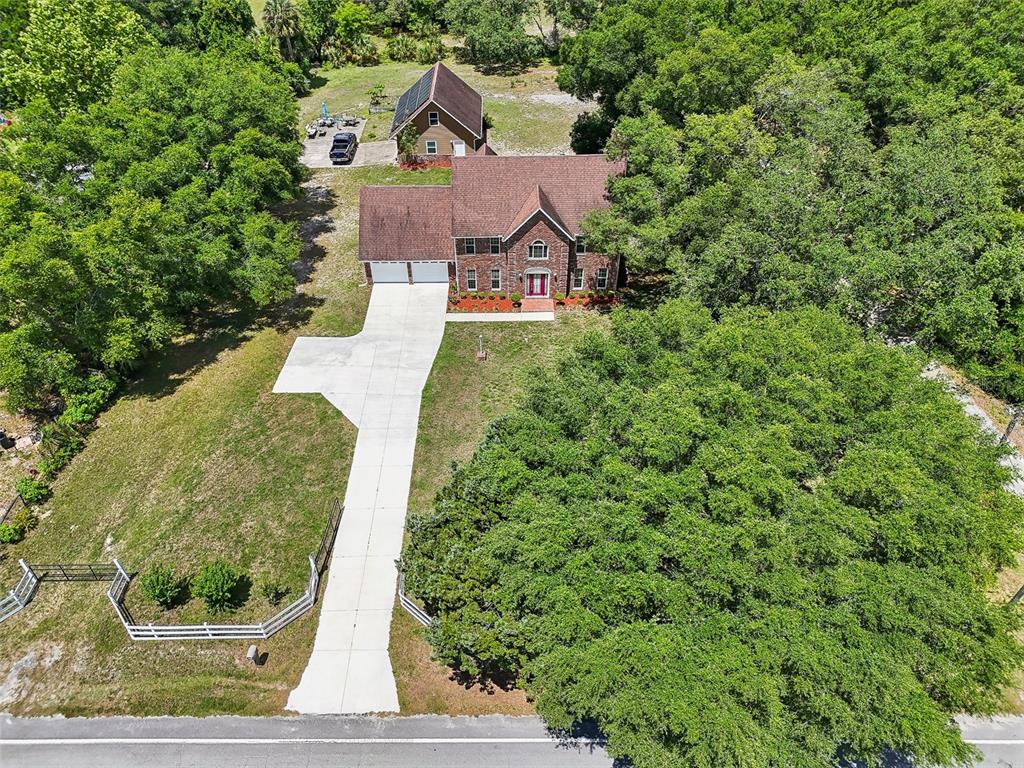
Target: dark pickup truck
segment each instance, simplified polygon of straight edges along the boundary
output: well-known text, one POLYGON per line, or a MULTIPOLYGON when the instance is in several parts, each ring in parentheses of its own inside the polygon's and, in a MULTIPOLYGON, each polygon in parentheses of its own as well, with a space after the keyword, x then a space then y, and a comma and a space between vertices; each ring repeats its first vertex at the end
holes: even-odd
POLYGON ((332 163, 336 165, 340 164, 351 163, 354 158, 358 144, 358 140, 355 134, 350 132, 342 132, 335 134, 329 156, 332 163))

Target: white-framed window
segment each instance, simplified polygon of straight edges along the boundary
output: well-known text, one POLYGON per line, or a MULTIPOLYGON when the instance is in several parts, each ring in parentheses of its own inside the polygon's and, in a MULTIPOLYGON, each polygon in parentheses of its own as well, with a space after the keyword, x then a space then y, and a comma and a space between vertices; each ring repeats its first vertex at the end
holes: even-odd
POLYGON ((609 271, 607 267, 602 267, 597 269, 596 276, 596 288, 599 290, 603 290, 607 289, 609 271))
POLYGON ((463 250, 465 255, 475 255, 476 253, 475 247, 476 243, 475 238, 463 238, 463 250))
POLYGON ((587 252, 586 248, 586 244, 583 238, 579 237, 576 241, 575 246, 575 253, 579 255, 585 254, 587 252))
POLYGON ((497 291, 501 290, 501 269, 491 269, 490 274, 490 286, 492 291, 497 291))
POLYGON ((427 140, 425 143, 426 149, 426 153, 429 155, 437 155, 437 140, 427 140))
POLYGON ((584 268, 575 268, 573 272, 572 281, 572 290, 581 290, 584 286, 584 268))
POLYGON ((528 257, 530 259, 544 259, 548 258, 548 247, 544 241, 540 240, 536 240, 529 246, 528 257))
POLYGON ((477 269, 471 268, 466 270, 467 291, 477 291, 477 269))
POLYGON ((501 237, 491 237, 489 243, 490 255, 496 255, 500 254, 501 250, 501 237))
POLYGON ((438 112, 430 111, 428 114, 428 126, 435 126, 439 125, 439 116, 438 112))

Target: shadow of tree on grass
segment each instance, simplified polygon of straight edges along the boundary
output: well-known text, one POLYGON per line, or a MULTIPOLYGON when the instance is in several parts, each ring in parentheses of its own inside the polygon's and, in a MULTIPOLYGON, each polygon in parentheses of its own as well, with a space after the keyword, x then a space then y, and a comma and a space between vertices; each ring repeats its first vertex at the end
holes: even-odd
POLYGON ((278 207, 275 213, 283 219, 297 225, 301 241, 300 254, 292 268, 298 288, 293 295, 279 305, 263 309, 252 307, 230 311, 212 311, 193 319, 191 332, 165 348, 151 353, 128 381, 121 396, 155 399, 169 395, 226 351, 238 348, 260 330, 272 328, 279 333, 286 333, 309 322, 315 309, 325 301, 301 289, 309 282, 318 264, 327 253, 316 240, 323 234, 333 231, 335 224, 331 214, 337 198, 331 189, 313 181, 304 185, 302 196, 278 207))

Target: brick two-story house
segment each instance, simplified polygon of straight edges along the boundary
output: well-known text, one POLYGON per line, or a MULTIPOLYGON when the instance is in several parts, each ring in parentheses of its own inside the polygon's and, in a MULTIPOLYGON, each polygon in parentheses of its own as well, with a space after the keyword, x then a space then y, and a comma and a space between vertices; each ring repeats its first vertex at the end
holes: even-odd
POLYGON ((454 282, 463 291, 504 291, 538 299, 576 290, 607 290, 620 283, 620 264, 614 259, 590 250, 581 235, 581 221, 588 212, 608 205, 605 188, 610 175, 624 172, 624 162, 612 162, 602 155, 534 156, 497 156, 482 154, 453 158, 451 186, 364 187, 360 196, 359 255, 369 282, 454 282))
POLYGON ((415 155, 445 157, 455 155, 472 154, 485 140, 482 100, 479 94, 439 61, 401 96, 396 107, 389 134, 393 140, 408 125, 414 126, 417 136, 415 155))

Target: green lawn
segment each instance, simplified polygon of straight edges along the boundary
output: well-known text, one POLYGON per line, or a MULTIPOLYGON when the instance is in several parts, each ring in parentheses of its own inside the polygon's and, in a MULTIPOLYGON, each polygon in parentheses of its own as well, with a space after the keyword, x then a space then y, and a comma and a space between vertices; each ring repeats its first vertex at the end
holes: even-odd
POLYGON ((263 10, 266 4, 266 0, 249 0, 249 4, 252 10, 253 15, 258 25, 262 25, 261 19, 263 10))
MULTIPOLYGON (((435 494, 450 477, 451 461, 464 462, 470 458, 490 421, 507 413, 523 390, 534 365, 552 365, 585 329, 606 326, 606 317, 595 313, 572 312, 561 315, 556 323, 449 323, 424 392, 413 472, 409 509, 410 515, 429 509, 435 494), (489 357, 483 363, 475 361, 479 334, 489 357)), ((450 671, 430 659, 430 650, 421 627, 396 606, 392 623, 391 654, 403 714, 439 713, 474 714, 493 712, 521 714, 533 711, 521 691, 466 689, 451 679, 450 671)))
MULTIPOLYGON (((485 112, 493 122, 487 140, 501 154, 529 154, 564 153, 569 151, 569 131, 577 115, 595 107, 577 102, 557 89, 554 66, 544 65, 514 77, 483 75, 467 65, 446 61, 446 65, 482 94, 485 112)), ((319 114, 322 100, 326 100, 330 113, 352 113, 366 115, 369 104, 368 91, 378 83, 385 85, 387 103, 394 104, 402 93, 426 70, 426 66, 415 63, 389 63, 371 67, 324 68, 320 73, 323 83, 308 96, 300 100, 300 122, 305 123, 319 114)), ((389 112, 373 116, 364 136, 367 141, 371 131, 379 139, 385 138, 392 117, 389 112)))
MULTIPOLYGON (((306 557, 318 544, 330 498, 343 496, 355 437, 353 425, 318 395, 272 395, 271 387, 297 334, 350 335, 360 329, 369 295, 355 257, 358 187, 373 183, 445 183, 448 171, 413 172, 366 168, 319 174, 309 185, 313 194, 290 212, 316 240, 305 250, 313 272, 290 307, 270 319, 225 318, 200 338, 188 339, 159 355, 122 399, 103 414, 85 449, 60 476, 38 527, 18 546, 4 547, 3 584, 13 586, 17 559, 109 562, 116 557, 133 570, 161 560, 189 573, 208 558, 223 557, 253 574, 272 574, 298 592, 308 575, 306 557)), ((7 676, 15 662, 25 660, 3 708, 19 714, 206 714, 218 712, 267 714, 279 711, 307 661, 317 621, 314 612, 260 647, 270 653, 268 664, 257 671, 243 661, 248 642, 134 643, 128 640, 103 594, 106 585, 44 585, 30 607, 0 626, 0 680, 7 676)), ((231 620, 259 618, 272 608, 255 595, 231 620)), ((195 599, 177 611, 185 621, 213 619, 195 599)), ((145 610, 133 586, 130 603, 145 610)))

